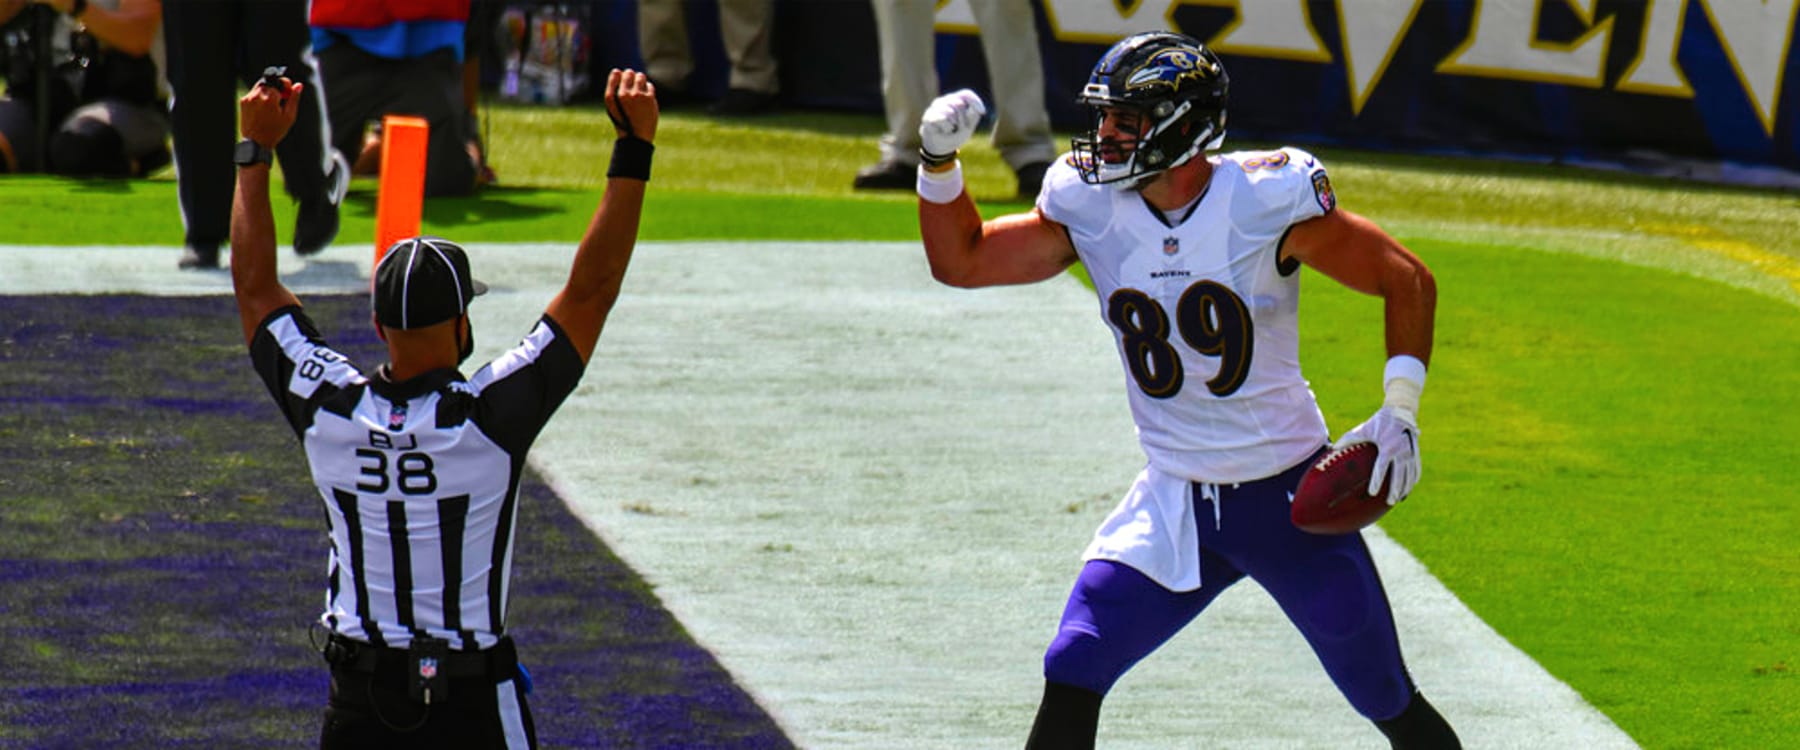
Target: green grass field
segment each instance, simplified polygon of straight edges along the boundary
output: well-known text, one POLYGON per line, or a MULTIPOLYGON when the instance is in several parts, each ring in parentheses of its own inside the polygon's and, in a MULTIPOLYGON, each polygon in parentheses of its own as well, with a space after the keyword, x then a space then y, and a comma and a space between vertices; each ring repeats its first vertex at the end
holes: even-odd
MULTIPOLYGON (((1433 266, 1440 288, 1436 355, 1422 414, 1426 476, 1417 494, 1382 525, 1500 633, 1582 694, 1646 748, 1765 748, 1791 745, 1800 719, 1800 559, 1800 511, 1793 488, 1800 477, 1800 233, 1800 196, 1518 164, 1371 154, 1320 148, 1345 207, 1379 221, 1433 266)), ((849 176, 875 157, 878 117, 788 113, 766 120, 717 122, 679 113, 665 116, 644 230, 644 239, 912 240, 918 236, 912 196, 854 194, 849 176)), ((593 109, 494 108, 489 139, 502 184, 474 198, 432 201, 424 229, 465 241, 574 241, 585 226, 603 180, 611 130, 593 109)), ((180 244, 173 180, 166 176, 143 182, 75 182, 28 176, 0 181, 9 245, 180 244)), ((1379 306, 1311 274, 1304 309, 1308 374, 1333 426, 1355 424, 1379 401, 1379 306)), ((978 144, 965 157, 971 189, 989 215, 1019 210, 1010 176, 992 150, 978 144)), ((353 188, 338 252, 362 252, 372 234, 374 182, 362 180, 353 188)), ((283 237, 292 213, 277 206, 283 237)))

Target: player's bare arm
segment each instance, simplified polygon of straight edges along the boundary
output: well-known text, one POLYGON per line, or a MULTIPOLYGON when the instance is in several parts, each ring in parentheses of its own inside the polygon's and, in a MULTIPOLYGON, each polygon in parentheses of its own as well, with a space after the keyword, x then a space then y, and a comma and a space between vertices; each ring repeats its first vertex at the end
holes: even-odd
POLYGON ((1054 276, 1072 265, 1078 258, 1064 228, 1036 211, 1005 216, 983 222, 973 200, 963 188, 960 164, 955 160, 958 149, 969 140, 985 108, 977 95, 965 89, 939 97, 927 109, 920 126, 922 163, 919 186, 919 211, 921 234, 934 279, 949 285, 966 288, 1037 282, 1054 276))
MULTIPOLYGON (((232 212, 230 268, 245 340, 247 344, 254 340, 258 326, 272 312, 285 306, 300 304, 299 300, 280 283, 277 273, 276 242, 269 192, 271 165, 266 161, 257 161, 239 168, 232 212)), ((244 138, 269 153, 283 139, 296 118, 303 85, 281 77, 279 88, 260 82, 240 99, 240 130, 244 138)))
POLYGON ((1352 289, 1384 298, 1386 348, 1390 357, 1382 377, 1385 397, 1381 408, 1369 419, 1342 435, 1334 445, 1340 448, 1363 442, 1375 443, 1378 453, 1367 490, 1370 495, 1379 495, 1384 483, 1388 483, 1387 502, 1392 506, 1407 496, 1420 477, 1418 407, 1431 351, 1436 300, 1435 280, 1423 262, 1371 221, 1340 208, 1293 226, 1282 246, 1281 258, 1299 260, 1352 289))
POLYGON ((1009 215, 982 222, 972 200, 964 193, 955 203, 937 204, 920 199, 920 225, 927 256, 934 278, 947 285, 968 288, 1037 282, 1050 278, 1065 270, 1077 260, 1076 253, 1063 227, 1036 211, 1009 215))
POLYGON ((1387 355, 1409 355, 1429 364, 1432 345, 1436 294, 1435 280, 1423 262, 1370 220, 1340 208, 1293 226, 1281 248, 1282 260, 1296 259, 1348 287, 1384 299, 1387 355))
POLYGON ((653 87, 642 72, 615 69, 610 72, 605 91, 605 101, 617 133, 612 164, 599 206, 578 248, 567 284, 545 311, 560 326, 585 363, 590 357, 602 328, 619 295, 636 240, 648 177, 652 147, 659 114, 653 87))

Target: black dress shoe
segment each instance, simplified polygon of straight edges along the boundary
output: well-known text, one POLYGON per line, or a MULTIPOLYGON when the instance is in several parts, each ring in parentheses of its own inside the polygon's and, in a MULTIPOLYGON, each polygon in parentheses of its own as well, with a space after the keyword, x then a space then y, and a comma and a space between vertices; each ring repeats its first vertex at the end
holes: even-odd
POLYGON ((1035 201, 1040 192, 1044 176, 1049 166, 1049 162, 1034 162, 1020 167, 1016 170, 1017 184, 1017 196, 1020 200, 1035 201))
POLYGON ((758 92, 745 89, 732 88, 719 100, 708 107, 708 113, 717 116, 749 116, 762 114, 773 108, 776 102, 776 93, 758 92))
POLYGON ((203 243, 188 245, 178 263, 178 267, 183 270, 204 269, 216 269, 220 267, 219 256, 219 248, 217 244, 203 243))
POLYGON ((890 160, 884 160, 858 171, 855 177, 853 187, 860 190, 911 190, 917 187, 917 167, 890 160))

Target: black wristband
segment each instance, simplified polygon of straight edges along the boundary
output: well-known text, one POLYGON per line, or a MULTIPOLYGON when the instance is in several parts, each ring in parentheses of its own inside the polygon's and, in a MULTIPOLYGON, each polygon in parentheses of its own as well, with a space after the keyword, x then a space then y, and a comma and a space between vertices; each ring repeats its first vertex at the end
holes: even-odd
POLYGON ((607 173, 608 178, 619 177, 649 181, 654 145, 633 135, 618 139, 615 143, 607 173))
POLYGON ((939 155, 933 154, 921 147, 919 150, 919 154, 922 164, 927 167, 936 167, 954 161, 958 156, 958 150, 952 150, 948 155, 939 155))

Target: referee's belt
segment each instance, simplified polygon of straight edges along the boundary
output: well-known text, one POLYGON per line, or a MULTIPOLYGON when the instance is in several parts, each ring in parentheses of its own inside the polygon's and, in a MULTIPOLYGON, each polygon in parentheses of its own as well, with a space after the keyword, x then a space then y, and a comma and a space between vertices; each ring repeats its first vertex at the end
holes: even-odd
MULTIPOLYGON (((325 660, 334 668, 367 674, 390 673, 404 674, 408 668, 409 652, 405 649, 376 646, 351 639, 341 635, 331 634, 322 650, 325 660)), ((509 678, 517 671, 517 653, 513 642, 509 636, 502 636, 495 646, 479 651, 450 651, 439 659, 438 668, 443 675, 450 678, 509 678)))

